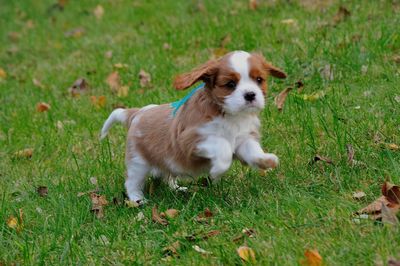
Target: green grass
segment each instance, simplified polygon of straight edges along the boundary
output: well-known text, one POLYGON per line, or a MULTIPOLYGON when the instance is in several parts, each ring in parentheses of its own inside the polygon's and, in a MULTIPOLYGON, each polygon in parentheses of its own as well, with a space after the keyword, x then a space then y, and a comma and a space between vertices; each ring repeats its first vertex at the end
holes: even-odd
POLYGON ((400 153, 386 148, 385 143, 400 143, 400 103, 394 99, 400 92, 400 68, 391 58, 400 52, 400 8, 397 1, 355 1, 331 2, 323 7, 314 8, 295 1, 262 1, 257 11, 249 10, 247 1, 204 1, 205 11, 197 9, 197 1, 69 1, 63 11, 47 11, 54 1, 14 1, 0 0, 0 66, 8 75, 0 84, 0 264, 176 264, 181 265, 242 264, 235 251, 243 242, 235 243, 231 240, 246 227, 257 231, 256 238, 246 238, 246 244, 255 250, 258 264, 271 265, 298 265, 306 249, 317 248, 327 265, 373 265, 390 257, 400 258, 400 229, 377 225, 368 220, 353 224, 351 214, 380 195, 380 187, 384 180, 400 183, 400 153), (112 197, 122 197, 125 172, 124 166, 125 132, 121 127, 113 128, 106 142, 98 142, 98 132, 114 105, 137 106, 175 101, 186 93, 172 90, 172 77, 210 59, 213 50, 228 33, 233 37, 226 49, 233 50, 261 51, 271 62, 287 71, 289 77, 286 81, 271 80, 266 109, 261 114, 263 123, 262 138, 263 146, 280 157, 281 166, 265 176, 235 163, 219 185, 207 189, 192 184, 190 193, 184 195, 173 193, 164 183, 157 187, 144 208, 136 209, 112 205, 112 197), (91 203, 88 196, 77 197, 78 193, 94 189, 89 180, 92 176, 97 177, 101 192, 111 203, 105 210, 105 219, 98 220, 90 211, 91 203), (129 97, 119 98, 112 93, 105 81, 115 63, 127 63, 129 68, 119 70, 122 82, 130 87, 129 97), (304 92, 290 94, 282 112, 277 111, 272 99, 283 89, 300 79, 305 83, 304 92), (173 207, 182 213, 166 227, 151 222, 151 210, 155 203, 161 211, 173 207), (67 89, 79 77, 85 77, 92 88, 89 93, 77 99, 69 97, 67 89), (178 257, 169 262, 163 261, 163 248, 178 240, 182 243, 178 257), (19 233, 6 225, 8 217, 17 215, 21 208, 24 214, 24 227, 19 233), (193 243, 185 239, 185 235, 219 229, 220 235, 193 243), (152 87, 141 92, 138 75, 141 68, 152 74, 152 87), (193 219, 208 206, 215 214, 210 224, 199 224, 193 219), (347 164, 346 144, 352 144, 356 152, 355 158, 366 165, 353 167, 347 164), (351 17, 333 26, 333 18, 341 4, 351 11, 351 17), (90 103, 89 95, 106 95, 107 101, 105 108, 96 108, 90 103), (333 159, 335 165, 320 163, 310 167, 309 162, 317 153, 333 159), (34 149, 32 159, 13 159, 13 153, 26 148, 34 149), (302 94, 310 94, 324 90, 326 96, 313 102, 302 100, 302 94), (82 26, 86 32, 79 38, 65 37, 64 32, 82 26), (321 77, 321 71, 328 63, 333 67, 334 80, 321 77), (42 101, 52 106, 48 113, 36 113, 36 104, 42 101), (92 11, 98 3, 106 10, 101 20, 94 18, 92 11), (358 190, 366 191, 367 198, 359 202, 352 199, 352 193, 358 190), (35 190, 39 186, 48 186, 49 194, 46 198, 39 197, 35 190), (191 248, 195 244, 214 254, 206 258, 191 248), (19 40, 10 41, 9 32, 19 32, 19 40), (134 218, 142 211, 147 220, 138 222, 134 218), (43 89, 33 85, 33 77, 43 82, 43 89), (114 53, 111 59, 105 58, 104 53, 110 49, 114 53), (26 29, 27 20, 34 21, 34 29, 26 29), (295 19, 295 24, 281 24, 284 19, 295 19), (59 120, 65 125, 62 131, 56 127, 59 120), (171 50, 162 49, 165 42, 171 45, 171 50), (373 142, 378 134, 381 144, 373 142), (109 243, 103 244, 103 235, 109 243))

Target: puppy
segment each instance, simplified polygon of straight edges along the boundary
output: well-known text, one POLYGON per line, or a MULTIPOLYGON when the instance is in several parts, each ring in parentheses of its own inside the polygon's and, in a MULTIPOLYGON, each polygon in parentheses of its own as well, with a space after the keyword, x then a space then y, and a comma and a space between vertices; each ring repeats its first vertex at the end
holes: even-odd
MULTIPOLYGON (((278 164, 278 157, 273 154, 264 152, 259 143, 260 136, 259 132, 260 122, 258 115, 265 105, 265 97, 267 90, 267 78, 271 75, 278 78, 285 78, 286 74, 281 70, 266 62, 262 55, 240 51, 234 51, 217 60, 211 60, 189 72, 177 76, 174 81, 174 87, 178 90, 185 90, 201 80, 205 87, 200 87, 189 97, 174 106, 170 104, 150 105, 141 108, 121 109, 114 110, 106 121, 101 132, 101 139, 106 136, 110 127, 116 122, 120 122, 126 125, 128 129, 126 156, 127 177, 125 185, 129 199, 141 203, 144 199, 143 191, 146 175, 150 174, 156 177, 183 176, 192 176, 207 172, 212 181, 218 180, 229 168, 234 157, 249 166, 262 169, 275 168, 278 164)), ((174 180, 171 186, 178 188, 174 180)))

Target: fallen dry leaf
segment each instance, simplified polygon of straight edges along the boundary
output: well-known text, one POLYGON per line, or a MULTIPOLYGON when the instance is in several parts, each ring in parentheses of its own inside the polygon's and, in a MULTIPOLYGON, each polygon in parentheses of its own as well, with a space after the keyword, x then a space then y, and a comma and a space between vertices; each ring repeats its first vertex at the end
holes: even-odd
POLYGON ((18 218, 12 215, 8 218, 6 222, 8 227, 17 231, 17 233, 21 232, 24 226, 23 225, 23 210, 21 209, 19 209, 19 216, 18 218))
POLYGON ((353 146, 351 144, 347 144, 346 146, 348 158, 348 161, 349 165, 352 165, 350 166, 354 165, 354 152, 355 154, 353 146))
POLYGON ((248 262, 255 263, 256 261, 255 252, 250 247, 246 246, 240 246, 237 250, 237 252, 240 258, 245 261, 248 262))
POLYGON ((124 63, 117 63, 113 65, 114 67, 119 69, 128 68, 128 65, 124 63))
POLYGON ((94 192, 92 192, 89 194, 92 204, 91 210, 96 216, 96 217, 100 219, 104 217, 104 208, 108 203, 105 196, 104 195, 100 195, 94 192))
POLYGON ((0 80, 5 79, 6 79, 7 75, 7 74, 3 68, 0 68, 0 80))
POLYGON ((302 97, 301 97, 303 100, 313 102, 319 100, 319 99, 324 97, 326 93, 325 92, 321 90, 322 91, 318 91, 311 94, 310 95, 306 94, 302 95, 302 97))
POLYGON ((387 144, 387 148, 389 148, 391 150, 396 151, 400 150, 400 148, 397 144, 391 143, 389 144, 387 144))
POLYGON ((293 89, 292 87, 288 87, 281 92, 279 94, 275 99, 275 103, 279 111, 282 111, 284 103, 287 97, 289 92, 293 89))
POLYGON ((298 80, 295 84, 295 88, 297 88, 297 92, 300 93, 302 92, 304 88, 304 84, 302 80, 298 80))
POLYGON ((400 186, 395 185, 388 182, 385 182, 382 187, 381 192, 382 190, 382 195, 384 195, 391 204, 400 204, 400 186))
POLYGON ((323 79, 331 81, 334 80, 334 74, 332 65, 328 64, 326 65, 325 65, 323 69, 321 71, 321 76, 323 79))
POLYGON ((304 254, 305 258, 301 262, 302 265, 311 266, 318 266, 322 265, 322 261, 323 261, 322 257, 317 250, 313 249, 315 250, 306 250, 304 254))
POLYGON ((126 206, 129 208, 136 208, 140 206, 139 203, 138 203, 135 201, 126 200, 124 201, 126 206))
POLYGON ((129 93, 129 87, 127 86, 122 86, 118 88, 117 92, 117 96, 120 97, 127 97, 129 93))
POLYGON ((351 16, 351 12, 345 7, 344 6, 340 6, 337 12, 333 18, 334 25, 336 25, 344 21, 349 17, 351 16))
POLYGON ((77 97, 84 93, 88 90, 90 89, 89 85, 85 79, 84 78, 80 78, 76 80, 70 88, 68 88, 68 91, 72 97, 77 97))
POLYGON ((388 266, 400 266, 400 260, 390 259, 388 261, 388 266))
POLYGON ((314 160, 313 158, 313 163, 320 161, 324 162, 328 164, 332 164, 333 166, 333 161, 330 159, 326 157, 318 155, 315 155, 314 160))
POLYGON ((384 203, 381 203, 381 208, 382 222, 383 224, 398 225, 399 223, 399 221, 397 217, 396 216, 397 211, 398 213, 398 209, 396 210, 392 208, 388 208, 384 203))
POLYGON ((97 5, 94 9, 93 12, 94 16, 99 20, 103 17, 104 13, 104 9, 101 5, 97 5))
POLYGON ((171 45, 168 43, 164 43, 163 45, 163 49, 166 50, 170 50, 171 49, 171 45))
POLYGON ((67 31, 64 33, 65 37, 68 37, 79 38, 83 36, 85 32, 85 29, 81 27, 80 27, 67 31))
POLYGON ((245 229, 242 229, 242 233, 246 235, 251 238, 255 237, 256 232, 254 231, 256 230, 249 228, 251 229, 247 228, 243 228, 245 229))
POLYGON ((382 203, 386 205, 390 203, 389 202, 386 198, 385 196, 382 196, 380 197, 370 204, 356 212, 356 214, 360 215, 361 214, 367 214, 373 219, 380 219, 381 217, 381 211, 382 203))
POLYGON ((153 222, 158 223, 164 226, 166 226, 170 223, 165 219, 161 218, 159 214, 157 209, 157 205, 153 205, 155 206, 152 209, 152 218, 153 222))
POLYGON ((26 149, 25 149, 15 152, 14 155, 15 158, 25 159, 27 158, 31 158, 33 154, 33 150, 32 148, 28 148, 26 149))
POLYGON ((166 256, 173 256, 177 257, 179 256, 178 251, 180 248, 180 243, 179 241, 175 241, 175 242, 168 246, 163 249, 163 254, 166 256))
POLYGON ((259 5, 258 0, 249 0, 249 7, 251 10, 255 10, 257 9, 259 5))
POLYGON ((44 88, 44 86, 41 82, 41 81, 35 78, 33 78, 32 81, 35 86, 42 89, 44 88))
POLYGON ((39 186, 37 189, 37 193, 40 195, 38 196, 45 197, 48 195, 48 188, 45 186, 39 186))
POLYGON ((192 247, 195 251, 204 255, 209 255, 213 253, 208 251, 207 251, 203 249, 197 245, 193 245, 192 247))
POLYGON ((39 112, 45 112, 49 110, 51 108, 50 105, 44 102, 39 102, 36 106, 36 110, 39 112))
POLYGON ((218 230, 211 230, 211 231, 199 234, 193 234, 185 236, 185 238, 189 241, 206 240, 212 237, 216 236, 220 234, 220 231, 218 230))
POLYGON ((200 223, 207 223, 209 219, 207 219, 213 217, 213 214, 209 208, 206 208, 203 213, 198 214, 196 218, 195 217, 195 221, 199 222, 200 223))
POLYGON ((365 192, 361 191, 356 191, 358 192, 354 192, 352 196, 354 198, 352 199, 359 200, 360 200, 366 196, 365 192))
POLYGON ((35 24, 33 20, 27 20, 25 24, 25 27, 28 29, 33 29, 35 26, 35 24))
POLYGON ((170 219, 172 219, 179 215, 179 211, 175 209, 169 209, 164 212, 166 217, 170 219))
POLYGON ((106 97, 104 96, 90 96, 91 103, 97 108, 101 108, 105 106, 106 104, 106 97))
POLYGON ((117 71, 113 71, 115 72, 110 73, 107 78, 106 81, 107 83, 110 87, 112 91, 112 92, 116 93, 121 85, 119 73, 117 71))
POLYGON ((150 74, 143 70, 140 70, 139 75, 139 79, 141 87, 146 87, 150 85, 151 79, 151 78, 150 74))
POLYGON ((292 19, 285 19, 280 21, 282 22, 280 23, 288 25, 292 25, 297 23, 296 20, 292 19))
POLYGON ((6 222, 8 227, 14 229, 16 229, 18 225, 18 220, 15 216, 11 215, 7 220, 6 222))

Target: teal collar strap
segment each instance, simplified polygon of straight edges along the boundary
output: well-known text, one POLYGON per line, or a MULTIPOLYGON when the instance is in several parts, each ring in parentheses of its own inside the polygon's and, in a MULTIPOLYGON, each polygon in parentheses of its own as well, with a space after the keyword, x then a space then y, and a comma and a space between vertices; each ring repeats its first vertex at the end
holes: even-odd
POLYGON ((197 91, 203 88, 204 88, 205 84, 203 83, 201 83, 201 84, 197 86, 193 89, 184 97, 180 100, 172 103, 171 104, 172 109, 173 107, 172 114, 174 118, 176 114, 180 107, 186 103, 197 91))

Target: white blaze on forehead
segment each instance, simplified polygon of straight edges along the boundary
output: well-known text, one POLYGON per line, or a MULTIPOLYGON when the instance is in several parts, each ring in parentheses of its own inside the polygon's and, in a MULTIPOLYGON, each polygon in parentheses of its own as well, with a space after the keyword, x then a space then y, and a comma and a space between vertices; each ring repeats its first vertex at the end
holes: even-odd
POLYGON ((251 55, 247 52, 241 51, 235 51, 231 56, 229 60, 231 66, 234 71, 239 73, 241 76, 242 77, 247 77, 249 74, 249 64, 248 60, 251 55))

